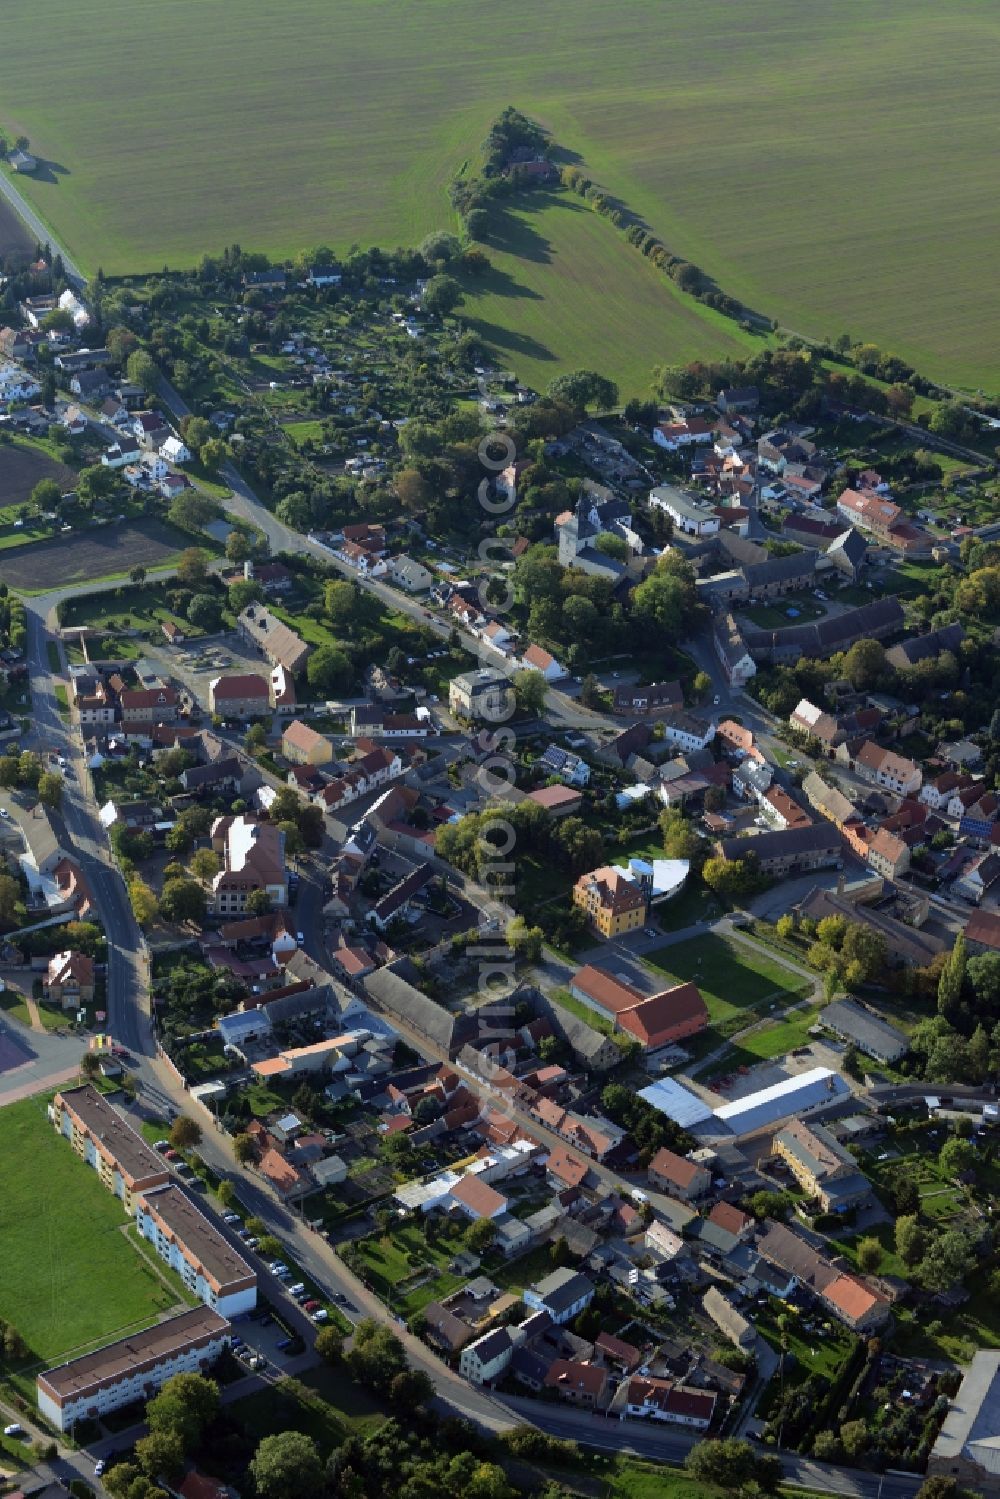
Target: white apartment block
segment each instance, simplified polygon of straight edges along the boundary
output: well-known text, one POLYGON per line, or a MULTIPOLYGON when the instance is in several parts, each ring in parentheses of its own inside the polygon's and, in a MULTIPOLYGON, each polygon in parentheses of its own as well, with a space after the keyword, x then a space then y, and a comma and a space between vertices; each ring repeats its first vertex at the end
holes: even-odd
POLYGON ((257 1297, 257 1276, 250 1267, 179 1186, 168 1185, 142 1195, 137 1205, 135 1219, 139 1232, 157 1251, 162 1259, 179 1274, 188 1290, 214 1311, 231 1318, 254 1309, 257 1297))
POLYGON ((134 1402, 152 1398, 169 1378, 184 1372, 202 1372, 210 1367, 230 1343, 230 1324, 215 1312, 205 1307, 194 1309, 36 1376, 36 1392, 39 1411, 60 1432, 70 1431, 77 1420, 96 1418, 134 1402))

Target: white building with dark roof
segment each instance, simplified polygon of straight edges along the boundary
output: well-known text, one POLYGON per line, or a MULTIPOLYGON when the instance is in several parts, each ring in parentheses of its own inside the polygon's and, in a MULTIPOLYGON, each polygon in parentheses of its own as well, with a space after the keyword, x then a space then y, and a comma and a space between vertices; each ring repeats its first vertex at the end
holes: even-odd
POLYGON ((229 1344, 231 1329, 227 1320, 207 1307, 199 1307, 37 1375, 36 1389, 39 1412, 60 1432, 70 1431, 77 1420, 94 1419, 139 1400, 148 1400, 174 1375, 186 1372, 202 1373, 211 1366, 229 1344))

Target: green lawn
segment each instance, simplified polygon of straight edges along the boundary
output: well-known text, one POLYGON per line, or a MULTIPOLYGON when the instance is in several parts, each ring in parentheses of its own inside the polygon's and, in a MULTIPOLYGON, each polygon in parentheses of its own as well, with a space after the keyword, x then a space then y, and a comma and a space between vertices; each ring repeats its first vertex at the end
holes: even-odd
MULTIPOLYGON (((82 29, 72 0, 47 0, 43 26, 31 0, 7 0, 4 10, 5 88, 0 122, 10 137, 24 130, 44 166, 18 184, 88 269, 123 275, 188 262, 233 242, 287 255, 320 243, 404 245, 451 221, 446 182, 477 149, 492 118, 510 102, 541 118, 594 179, 627 202, 673 251, 703 266, 727 291, 798 330, 829 337, 848 329, 960 383, 994 389, 1000 376, 995 337, 1000 289, 982 268, 1000 232, 990 133, 1000 12, 979 0, 906 0, 902 6, 800 6, 792 0, 763 0, 733 47, 733 12, 726 0, 663 9, 651 0, 581 1, 571 9, 555 0, 510 0, 501 13, 456 1, 289 0, 276 27, 265 0, 244 0, 236 27, 229 7, 179 0, 145 6, 128 40, 128 67, 107 69, 107 37, 121 16, 115 0, 94 0, 82 29), (147 84, 164 56, 171 57, 171 87, 158 93, 147 84), (65 37, 74 35, 72 74, 64 79, 65 37), (59 76, 59 89, 39 91, 37 78, 59 76), (781 182, 779 233, 771 183, 781 182)), ((601 367, 606 354, 597 324, 586 365, 601 367)), ((580 324, 593 326, 594 286, 580 324)), ((672 357, 668 330, 659 357, 672 357)))
POLYGON ((203 633, 188 621, 172 612, 165 604, 163 585, 144 584, 110 589, 105 593, 80 596, 69 600, 63 608, 61 623, 65 626, 88 626, 93 629, 111 631, 128 629, 157 632, 162 623, 172 621, 192 640, 203 633))
POLYGON ((553 990, 549 997, 559 1006, 605 1035, 614 1036, 614 1026, 610 1018, 593 1009, 569 993, 565 988, 553 990))
POLYGON ((810 1042, 809 1030, 816 1022, 822 1006, 815 1006, 798 1011, 784 1020, 765 1023, 730 1048, 712 1065, 711 1076, 723 1076, 743 1067, 752 1067, 761 1061, 777 1058, 810 1042))
POLYGON ((0 1281, 0 1316, 17 1327, 36 1359, 51 1362, 96 1341, 103 1342, 150 1323, 179 1304, 179 1300, 143 1262, 122 1231, 126 1218, 120 1202, 102 1186, 98 1177, 53 1130, 45 1115, 45 1099, 38 1096, 0 1109, 0 1158, 3 1162, 3 1190, 0 1194, 0 1242, 4 1269, 0 1281))
POLYGON ((31 1024, 31 1018, 23 994, 13 989, 8 988, 0 994, 0 1010, 28 1028, 31 1024))
MULTIPOLYGON (((840 1369, 855 1345, 855 1338, 848 1330, 832 1320, 820 1332, 810 1332, 802 1326, 803 1313, 793 1306, 772 1301, 768 1310, 755 1316, 758 1332, 775 1349, 780 1348, 780 1332, 776 1319, 780 1314, 787 1317, 788 1354, 796 1360, 792 1366, 786 1365, 785 1382, 797 1384, 815 1372, 830 1380, 840 1369)), ((809 1320, 822 1321, 821 1314, 812 1313, 809 1320)), ((774 1388, 778 1384, 775 1375, 774 1388)))
POLYGON ((772 1006, 781 1007, 807 992, 808 981, 800 978, 769 957, 722 937, 708 934, 656 950, 646 955, 645 962, 658 972, 676 981, 695 981, 708 1007, 711 1025, 728 1034, 750 1022, 746 1011, 764 1011, 772 1006))
POLYGON ((704 887, 690 881, 676 897, 653 908, 649 924, 668 932, 678 931, 703 921, 713 921, 723 914, 723 907, 715 895, 704 887))
POLYGON ((361 1240, 357 1245, 362 1273, 377 1295, 406 1319, 432 1301, 441 1299, 463 1285, 463 1277, 447 1270, 446 1265, 462 1245, 453 1242, 449 1247, 428 1246, 418 1226, 412 1222, 393 1228, 391 1235, 361 1240), (435 1272, 412 1289, 406 1289, 402 1284, 426 1266, 435 1272))
POLYGON ((383 1423, 386 1414, 376 1400, 347 1377, 343 1371, 320 1367, 304 1373, 293 1380, 279 1380, 276 1385, 235 1402, 230 1409, 234 1417, 241 1421, 256 1442, 268 1435, 287 1430, 302 1431, 316 1442, 325 1459, 348 1435, 363 1437, 383 1423))
POLYGON ((772 604, 755 605, 739 612, 759 627, 773 630, 804 623, 821 617, 827 612, 822 604, 807 595, 790 595, 785 598, 772 604), (796 611, 795 615, 790 614, 791 609, 796 611))

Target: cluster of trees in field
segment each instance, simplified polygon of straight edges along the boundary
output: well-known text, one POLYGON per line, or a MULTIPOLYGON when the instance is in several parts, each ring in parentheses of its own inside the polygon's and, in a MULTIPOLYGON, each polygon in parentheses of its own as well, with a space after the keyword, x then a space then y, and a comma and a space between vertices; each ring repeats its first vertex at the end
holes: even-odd
POLYGON ((534 186, 539 180, 518 165, 518 156, 547 158, 550 148, 550 139, 543 127, 509 105, 493 122, 481 149, 481 157, 477 171, 462 171, 452 182, 449 191, 451 203, 462 217, 466 231, 471 239, 482 240, 488 235, 489 223, 488 205, 493 201, 534 186))

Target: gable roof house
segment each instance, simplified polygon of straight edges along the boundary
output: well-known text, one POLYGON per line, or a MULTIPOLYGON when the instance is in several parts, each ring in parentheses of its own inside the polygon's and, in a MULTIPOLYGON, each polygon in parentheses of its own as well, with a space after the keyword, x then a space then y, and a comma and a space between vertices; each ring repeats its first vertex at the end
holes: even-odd
POLYGON ((922 781, 922 773, 919 767, 911 760, 882 747, 870 740, 864 740, 854 759, 854 769, 863 778, 903 796, 919 793, 922 781))
POLYGON ((303 669, 311 649, 292 629, 277 618, 262 604, 254 603, 247 606, 238 617, 237 628, 240 635, 266 657, 272 666, 282 666, 292 677, 303 669))
POLYGON ((566 678, 569 674, 566 669, 549 653, 537 645, 530 645, 523 654, 520 665, 525 669, 538 670, 548 684, 566 678))
POLYGON ((956 1480, 960 1488, 995 1494, 1000 1492, 1000 1350, 989 1349, 976 1352, 950 1405, 929 1457, 927 1470, 930 1475, 956 1480))
POLYGON ((934 658, 946 651, 956 653, 965 637, 964 627, 957 622, 906 640, 888 650, 885 656, 889 664, 898 670, 904 670, 928 659, 934 658))

